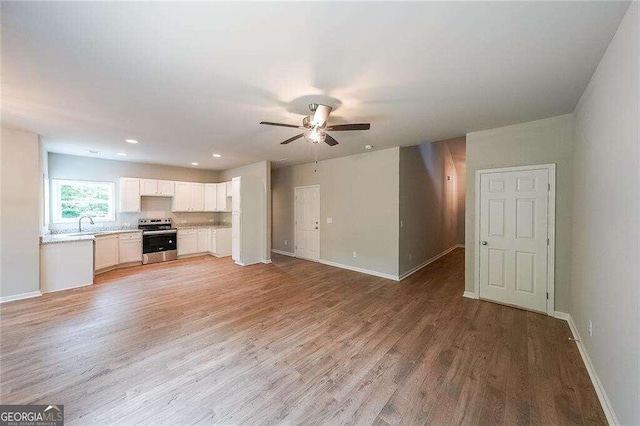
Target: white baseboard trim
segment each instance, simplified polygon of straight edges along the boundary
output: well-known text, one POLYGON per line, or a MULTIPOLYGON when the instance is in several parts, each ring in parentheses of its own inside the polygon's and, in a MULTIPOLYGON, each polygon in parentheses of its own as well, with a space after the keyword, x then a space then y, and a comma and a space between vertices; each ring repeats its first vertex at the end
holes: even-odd
POLYGON ((473 292, 468 291, 464 291, 463 296, 463 297, 473 299, 478 299, 477 295, 473 292))
POLYGON ((21 300, 42 296, 42 292, 40 291, 33 291, 35 292, 31 292, 14 295, 10 296, 0 297, 0 303, 4 303, 9 302, 21 300))
POLYGON ((338 263, 321 259, 320 258, 319 263, 331 266, 349 270, 366 274, 396 281, 399 281, 399 277, 396 275, 389 274, 362 268, 352 266, 338 263))
POLYGON ((554 311, 554 317, 556 318, 567 321, 573 336, 577 340, 576 343, 583 361, 587 370, 598 397, 608 422, 611 425, 619 425, 620 423, 611 403, 601 382, 593 365, 586 349, 583 343, 577 328, 570 314, 562 312, 554 311))
POLYGON ((263 259, 262 262, 264 264, 271 264, 272 262, 272 260, 270 259, 263 259))
POLYGON ((439 254, 431 258, 407 272, 399 276, 399 280, 402 280, 408 277, 423 268, 449 253, 459 247, 455 245, 445 250, 439 254))
POLYGON ((274 253, 278 254, 292 257, 296 257, 294 253, 283 251, 275 249, 270 250, 274 253))
POLYGON ((465 245, 463 244, 458 244, 454 247, 459 248, 465 248, 465 245))

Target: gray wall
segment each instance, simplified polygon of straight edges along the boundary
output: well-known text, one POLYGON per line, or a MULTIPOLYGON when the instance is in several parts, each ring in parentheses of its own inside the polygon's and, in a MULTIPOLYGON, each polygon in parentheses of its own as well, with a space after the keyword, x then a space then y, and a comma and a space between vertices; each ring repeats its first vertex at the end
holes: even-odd
POLYGON ((222 181, 228 181, 235 177, 251 176, 259 178, 264 182, 265 188, 265 199, 263 221, 263 226, 265 230, 265 235, 263 235, 263 250, 262 255, 264 260, 271 259, 271 202, 271 165, 269 161, 260 162, 220 172, 222 181))
POLYGON ((458 175, 446 140, 400 148, 400 217, 401 225, 399 239, 399 271, 401 275, 457 244, 458 220, 458 175))
POLYGON ((327 261, 392 275, 398 275, 399 205, 399 147, 323 161, 319 162, 316 173, 313 163, 272 170, 272 193, 273 227, 272 248, 293 253, 294 227, 293 217, 294 205, 293 193, 296 186, 319 184, 321 201, 321 237, 320 258, 327 261), (326 224, 326 217, 333 218, 333 224, 326 224), (353 250, 359 254, 357 258, 352 257, 353 250))
MULTIPOLYGON (((50 153, 48 169, 49 179, 69 179, 110 182, 116 182, 116 200, 119 194, 118 181, 120 177, 126 177, 143 178, 211 183, 224 181, 221 177, 221 173, 217 171, 177 167, 162 165, 110 160, 50 153)), ((116 222, 98 224, 98 226, 118 224, 136 226, 138 218, 149 217, 172 217, 176 223, 189 222, 203 222, 211 219, 220 220, 226 220, 228 216, 220 213, 171 213, 171 198, 153 197, 142 197, 141 214, 127 213, 116 213, 116 222)), ((66 224, 50 224, 50 229, 67 229, 77 225, 65 223, 66 224)), ((86 224, 87 229, 91 228, 90 224, 86 224)))
POLYGON ((556 224, 555 271, 555 311, 568 312, 570 304, 571 250, 571 204, 573 116, 570 114, 542 120, 495 129, 467 134, 466 145, 467 173, 466 202, 465 286, 467 291, 474 292, 475 242, 475 170, 515 166, 556 163, 556 224))
POLYGON ((0 297, 4 297, 39 291, 39 269, 40 199, 41 179, 39 155, 39 140, 36 133, 1 128, 0 161, 0 268, 1 272, 0 297))
POLYGON ((569 311, 579 331, 584 345, 621 424, 628 425, 640 425, 640 343, 640 294, 639 207, 640 185, 640 134, 639 130, 640 112, 639 4, 635 2, 631 6, 592 78, 575 111, 575 124, 573 198, 572 222, 573 226, 571 300, 569 311), (594 337, 588 335, 588 320, 593 321, 594 337))

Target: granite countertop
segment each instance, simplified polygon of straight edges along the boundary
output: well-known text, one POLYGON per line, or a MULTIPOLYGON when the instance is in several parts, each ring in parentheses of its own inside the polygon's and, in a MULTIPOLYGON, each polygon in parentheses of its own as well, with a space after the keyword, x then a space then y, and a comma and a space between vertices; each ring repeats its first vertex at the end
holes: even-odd
POLYGON ((176 227, 179 230, 195 229, 208 228, 231 228, 231 224, 229 223, 203 223, 197 224, 193 223, 195 224, 177 224, 176 227))
POLYGON ((63 233, 49 234, 40 237, 41 244, 51 244, 81 241, 94 240, 96 236, 129 233, 142 232, 137 229, 121 229, 119 230, 87 231, 80 233, 71 233, 67 234, 63 233))

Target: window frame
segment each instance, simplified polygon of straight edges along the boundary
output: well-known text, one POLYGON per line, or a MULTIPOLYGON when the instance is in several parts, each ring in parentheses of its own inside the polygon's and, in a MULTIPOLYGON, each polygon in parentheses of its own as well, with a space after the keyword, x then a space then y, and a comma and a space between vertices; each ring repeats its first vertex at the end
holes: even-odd
POLYGON ((62 218, 61 198, 60 196, 61 186, 66 184, 85 185, 94 185, 107 186, 109 191, 109 199, 107 200, 108 208, 108 217, 92 217, 93 221, 102 223, 107 222, 116 222, 116 202, 115 183, 113 182, 80 180, 74 179, 51 179, 51 185, 52 187, 50 192, 51 212, 51 223, 56 224, 62 224, 73 223, 79 220, 79 218, 62 218))

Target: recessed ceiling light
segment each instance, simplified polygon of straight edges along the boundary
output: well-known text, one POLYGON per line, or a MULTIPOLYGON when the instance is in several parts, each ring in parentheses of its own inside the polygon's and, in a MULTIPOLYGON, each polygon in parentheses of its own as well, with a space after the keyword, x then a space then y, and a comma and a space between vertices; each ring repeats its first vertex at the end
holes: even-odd
POLYGON ((221 154, 219 154, 216 153, 212 155, 214 156, 212 157, 219 158, 221 157, 221 154))
POLYGON ((371 145, 365 145, 365 149, 370 150, 374 147, 371 145))
POLYGON ((125 156, 128 154, 121 152, 116 154, 119 156, 125 156))
POLYGON ((138 142, 137 140, 131 139, 126 139, 125 142, 132 144, 137 144, 138 142))
POLYGON ((93 150, 92 150, 87 151, 91 154, 99 154, 99 151, 93 150))
POLYGON ((192 162, 191 165, 196 166, 200 165, 199 164, 198 162, 192 162))

